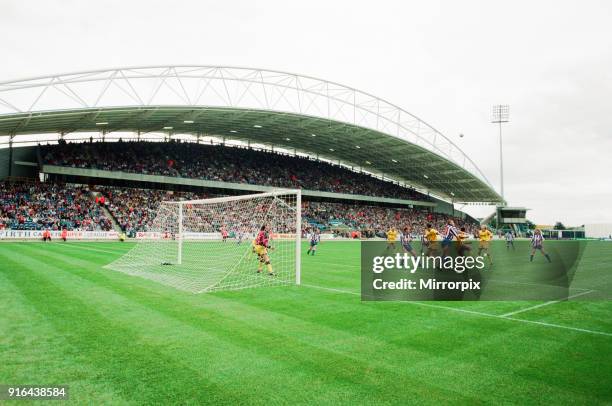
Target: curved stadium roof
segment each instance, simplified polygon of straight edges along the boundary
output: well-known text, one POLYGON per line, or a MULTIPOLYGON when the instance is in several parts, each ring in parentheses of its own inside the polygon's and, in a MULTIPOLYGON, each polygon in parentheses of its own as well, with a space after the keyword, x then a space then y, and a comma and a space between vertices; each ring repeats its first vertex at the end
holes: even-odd
POLYGON ((450 140, 428 124, 397 106, 364 92, 329 81, 285 72, 235 67, 207 66, 153 66, 111 69, 54 75, 0 83, 0 135, 8 135, 86 132, 109 132, 129 131, 144 133, 163 132, 212 136, 280 147, 335 161, 403 182, 441 197, 459 202, 501 202, 501 198, 474 162, 450 140))

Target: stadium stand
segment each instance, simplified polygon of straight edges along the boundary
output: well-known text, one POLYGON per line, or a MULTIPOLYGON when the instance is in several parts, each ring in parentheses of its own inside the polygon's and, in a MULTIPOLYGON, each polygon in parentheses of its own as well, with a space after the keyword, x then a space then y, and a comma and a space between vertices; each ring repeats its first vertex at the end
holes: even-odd
POLYGON ((323 202, 305 202, 303 209, 303 216, 306 222, 311 226, 320 228, 324 230, 331 229, 336 233, 348 235, 351 230, 360 231, 362 236, 366 237, 383 236, 386 231, 393 226, 400 229, 406 226, 411 226, 415 232, 421 232, 429 222, 436 228, 442 229, 449 218, 453 218, 459 227, 466 227, 466 231, 471 233, 477 223, 446 215, 434 213, 418 209, 392 208, 378 206, 323 202))
POLYGON ((428 197, 412 189, 362 173, 355 172, 343 167, 312 159, 244 148, 191 143, 169 142, 160 143, 148 142, 120 142, 111 143, 96 142, 84 143, 63 143, 41 147, 44 164, 70 167, 119 171, 133 173, 169 176, 258 185, 305 189, 330 192, 426 201, 428 197))
POLYGON ((147 189, 100 187, 96 189, 105 197, 105 203, 109 211, 121 228, 130 236, 139 231, 147 231, 161 202, 165 200, 188 200, 208 198, 212 196, 202 193, 198 194, 189 192, 175 192, 147 189))
MULTIPOLYGON (((42 164, 78 168, 96 169, 267 186, 293 188, 376 197, 388 197, 421 201, 433 201, 429 197, 409 188, 340 166, 309 158, 241 147, 228 147, 219 145, 176 142, 144 142, 136 141, 68 143, 62 140, 59 144, 40 146, 39 160, 42 164)), ((149 229, 160 203, 165 200, 199 199, 217 196, 204 192, 186 192, 111 186, 96 186, 96 179, 83 180, 91 184, 87 187, 61 183, 56 180, 44 183, 16 181, 5 183, 0 198, 0 229, 37 230, 49 228, 88 231, 107 231, 118 227, 130 236, 149 229)), ((432 212, 428 207, 401 208, 369 202, 345 201, 341 202, 303 200, 303 228, 316 227, 326 232, 344 236, 354 236, 357 231, 361 237, 383 236, 390 227, 412 226, 415 233, 420 232, 428 222, 441 229, 450 215, 432 212)), ((470 218, 463 220, 453 217, 458 225, 472 231, 476 223, 470 218)))
POLYGON ((26 182, 14 183, 5 181, 0 192, 0 228, 4 228, 20 230, 37 230, 44 229, 59 230, 65 228, 69 230, 79 229, 85 231, 107 231, 112 229, 112 222, 104 214, 100 207, 96 205, 95 199, 90 191, 82 187, 52 183, 30 183, 26 182))
MULTIPOLYGON (((105 205, 112 217, 130 237, 141 230, 146 232, 161 201, 168 200, 186 200, 206 198, 214 196, 204 193, 161 191, 162 190, 93 186, 85 187, 58 183, 18 182, 10 182, 6 181, 0 194, 0 229, 4 228, 20 230, 61 229, 89 231, 107 231, 112 229, 112 219, 106 217, 100 205, 105 205), (95 199, 101 195, 105 199, 95 199)), ((427 223, 432 223, 435 227, 442 228, 449 216, 420 209, 394 208, 371 205, 305 201, 303 207, 304 228, 317 227, 322 230, 344 236, 350 236, 350 231, 359 231, 361 236, 366 237, 380 236, 391 227, 400 227, 411 225, 419 233, 427 223)), ((453 217, 459 226, 465 226, 470 232, 475 224, 470 221, 453 217)))

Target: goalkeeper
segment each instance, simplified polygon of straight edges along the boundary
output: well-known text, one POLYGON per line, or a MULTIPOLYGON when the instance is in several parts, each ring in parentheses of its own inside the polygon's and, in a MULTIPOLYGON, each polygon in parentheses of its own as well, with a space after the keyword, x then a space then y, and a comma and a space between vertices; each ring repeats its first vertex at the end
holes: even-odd
POLYGON ((270 249, 269 240, 269 234, 267 230, 266 225, 262 225, 260 230, 255 240, 255 246, 254 248, 259 258, 259 263, 257 273, 262 273, 264 262, 267 267, 268 275, 274 276, 272 267, 268 253, 268 249, 270 249))

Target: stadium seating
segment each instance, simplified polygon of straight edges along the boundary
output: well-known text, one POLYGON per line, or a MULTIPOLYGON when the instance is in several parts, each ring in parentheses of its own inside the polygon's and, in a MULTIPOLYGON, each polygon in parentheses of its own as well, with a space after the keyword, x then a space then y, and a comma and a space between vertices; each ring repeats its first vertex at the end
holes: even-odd
MULTIPOLYGON (((338 203, 304 202, 303 214, 310 224, 323 224, 325 229, 330 229, 340 234, 347 233, 341 229, 359 230, 365 236, 380 236, 392 227, 402 228, 406 226, 411 226, 415 232, 421 232, 429 222, 436 228, 442 229, 450 216, 425 211, 417 209, 391 208, 375 206, 338 203)), ((472 232, 476 226, 475 222, 453 218, 459 227, 465 227, 467 232, 472 232)))
POLYGON ((164 143, 142 142, 118 142, 112 143, 62 143, 58 145, 43 146, 42 151, 43 161, 47 164, 80 168, 87 168, 200 179, 228 182, 292 188, 300 188, 312 190, 363 195, 418 200, 430 200, 425 195, 391 182, 384 181, 364 173, 358 173, 342 167, 302 157, 285 155, 244 148, 219 146, 203 144, 172 142, 164 143))
MULTIPOLYGON (((0 197, 0 229, 5 228, 24 230, 39 230, 44 228, 92 231, 100 230, 107 231, 113 228, 113 221, 96 202, 95 195, 105 196, 103 204, 120 227, 132 236, 139 231, 148 231, 156 211, 162 200, 178 200, 207 198, 212 196, 204 193, 174 192, 147 189, 121 188, 102 186, 91 186, 89 190, 76 186, 53 183, 17 183, 5 182, 0 197)), ((392 208, 354 204, 304 201, 303 206, 304 228, 315 227, 341 235, 347 235, 354 230, 360 231, 363 236, 381 235, 392 226, 401 227, 409 224, 418 232, 429 222, 441 229, 449 216, 414 209, 392 208)), ((470 232, 475 224, 455 219, 460 226, 465 226, 470 232)))
POLYGON ((189 200, 206 198, 211 196, 204 194, 198 194, 186 192, 173 192, 145 189, 100 187, 96 189, 105 197, 105 203, 109 211, 121 228, 130 236, 139 231, 148 231, 157 209, 161 201, 168 200, 189 200))
POLYGON ((69 230, 77 229, 87 231, 107 231, 112 229, 112 222, 95 203, 95 199, 89 190, 78 187, 53 183, 21 183, 3 182, 0 194, 0 228, 7 228, 21 230, 38 230, 47 228, 57 230, 65 228, 69 230))
MULTIPOLYGON (((73 143, 63 143, 40 147, 44 163, 54 165, 184 177, 219 181, 305 189, 343 193, 420 200, 430 199, 414 190, 338 166, 306 158, 235 147, 227 147, 204 144, 172 142, 156 143, 151 142, 73 143)), ((205 193, 170 192, 161 190, 92 186, 87 188, 56 183, 6 183, 0 194, 0 229, 39 230, 44 228, 92 231, 112 229, 114 222, 131 237, 137 232, 149 230, 158 207, 163 200, 196 199, 212 197, 205 193), (104 196, 103 202, 98 202, 95 196, 104 196)), ((410 225, 419 233, 428 222, 441 229, 449 216, 431 213, 422 209, 392 208, 364 204, 303 201, 303 228, 316 228, 341 235, 351 235, 356 230, 363 236, 382 236, 389 228, 410 225)), ((474 224, 456 219, 457 224, 471 230, 474 224)))

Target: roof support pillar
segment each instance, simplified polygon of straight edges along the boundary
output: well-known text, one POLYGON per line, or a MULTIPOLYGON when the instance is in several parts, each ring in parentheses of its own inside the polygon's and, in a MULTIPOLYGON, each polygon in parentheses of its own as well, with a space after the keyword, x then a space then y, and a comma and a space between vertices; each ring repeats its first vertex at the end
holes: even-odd
POLYGON ((15 135, 16 134, 12 133, 10 134, 9 135, 9 154, 8 165, 8 169, 7 174, 8 172, 8 177, 12 177, 13 151, 13 143, 15 135))

